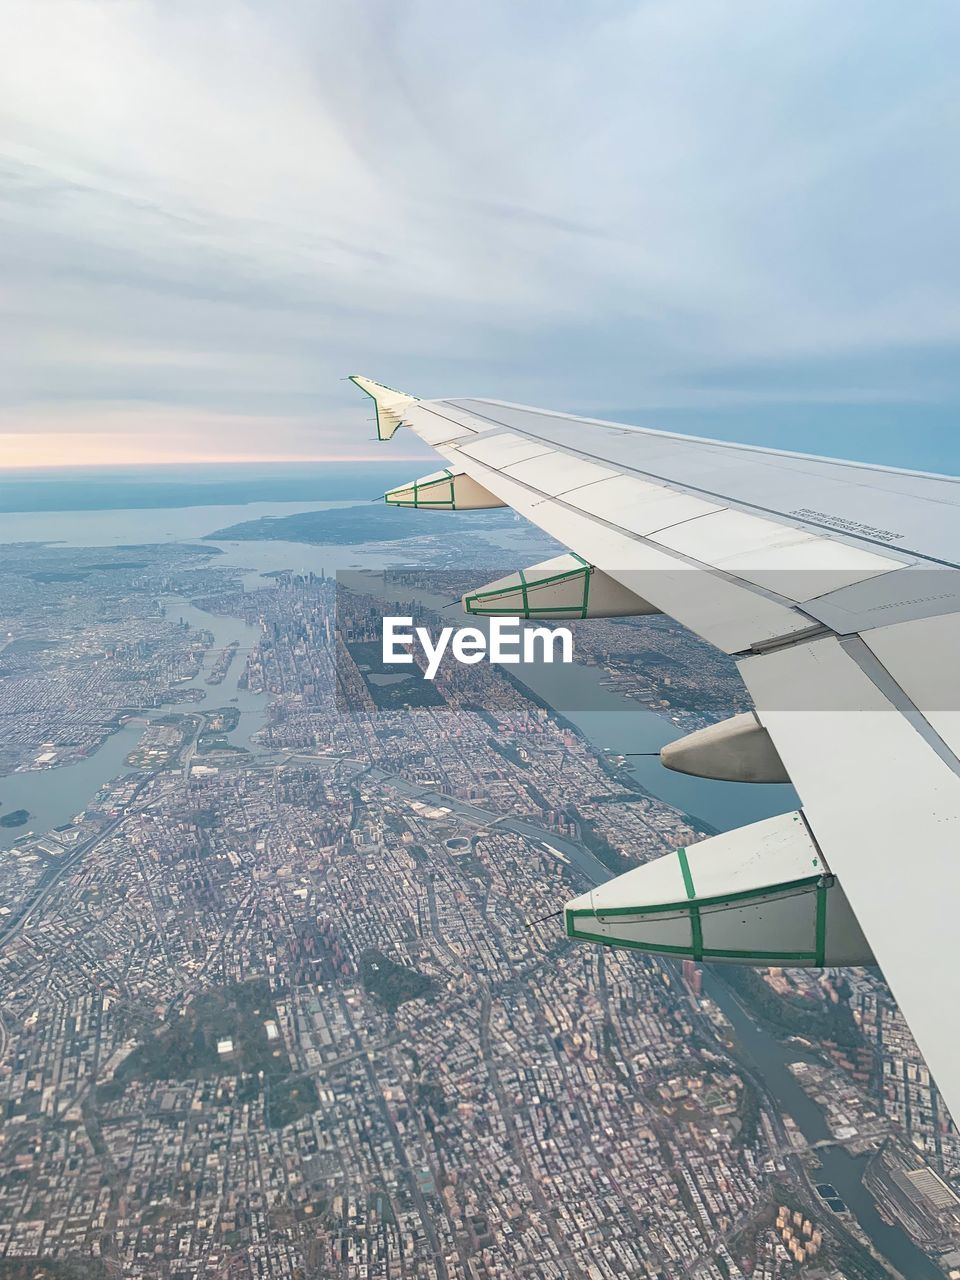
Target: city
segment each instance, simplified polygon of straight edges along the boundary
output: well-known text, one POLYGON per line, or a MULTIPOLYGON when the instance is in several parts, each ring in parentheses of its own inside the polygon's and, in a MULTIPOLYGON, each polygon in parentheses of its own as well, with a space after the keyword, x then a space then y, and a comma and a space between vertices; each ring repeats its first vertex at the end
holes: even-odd
MULTIPOLYGON (((275 572, 254 582, 209 545, 173 545, 116 552, 110 569, 100 548, 5 547, 0 698, 8 763, 0 804, 8 812, 18 780, 49 777, 129 730, 125 760, 71 818, 42 831, 28 818, 4 832, 0 981, 0 1275, 440 1277, 535 1276, 690 1278, 874 1277, 960 1274, 960 1145, 919 1053, 876 971, 742 971, 732 986, 716 971, 567 942, 554 916, 570 892, 700 837, 704 824, 639 787, 622 757, 611 756, 501 667, 441 665, 435 701, 384 699, 366 657, 386 601, 437 596, 438 580, 421 570, 374 575, 275 572), (818 1138, 745 1050, 738 1022, 748 1016, 823 1125, 818 1138), (838 1156, 855 1163, 869 1210, 844 1200, 838 1156)), ((659 619, 575 625, 577 655, 631 701, 693 726, 742 708, 743 688, 710 650, 659 619)), ((448 563, 449 536, 421 537, 417 554, 448 563)), ((464 574, 441 571, 445 592, 464 574)))

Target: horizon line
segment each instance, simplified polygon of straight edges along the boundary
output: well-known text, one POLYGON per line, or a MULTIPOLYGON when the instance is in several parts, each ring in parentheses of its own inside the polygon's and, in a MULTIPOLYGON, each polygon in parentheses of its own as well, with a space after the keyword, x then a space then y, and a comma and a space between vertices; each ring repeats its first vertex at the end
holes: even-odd
POLYGON ((155 470, 178 467, 223 465, 228 466, 280 466, 284 465, 357 463, 383 465, 392 462, 430 462, 436 460, 428 455, 400 455, 394 458, 364 455, 314 456, 262 457, 257 456, 188 458, 181 460, 113 462, 48 462, 42 461, 0 464, 0 478, 13 472, 44 471, 120 470, 143 469, 155 470))

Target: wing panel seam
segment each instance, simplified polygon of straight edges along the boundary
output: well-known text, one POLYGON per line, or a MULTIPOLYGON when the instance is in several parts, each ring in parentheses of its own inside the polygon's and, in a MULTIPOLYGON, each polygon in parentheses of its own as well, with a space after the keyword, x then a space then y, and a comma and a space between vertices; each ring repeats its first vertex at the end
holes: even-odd
POLYGON ((929 721, 921 708, 916 705, 881 660, 866 643, 860 635, 838 637, 839 645, 855 663, 889 703, 900 714, 953 773, 960 776, 960 758, 929 721))
MULTIPOLYGON (((832 630, 806 612, 798 603, 751 582, 737 577, 725 570, 705 563, 678 551, 666 548, 644 535, 639 534, 596 515, 586 513, 563 499, 560 495, 547 495, 518 478, 501 471, 467 454, 462 454, 464 461, 502 476, 511 483, 519 486, 539 500, 533 505, 540 505, 545 502, 555 503, 580 518, 594 522, 636 543, 647 546, 652 550, 676 559, 702 571, 713 575, 751 594, 764 599, 809 620, 811 629, 826 634, 835 634, 832 630)), ((780 642, 780 637, 776 637, 763 644, 774 644, 780 642)), ((792 642, 791 635, 784 635, 783 641, 792 642)), ((804 638, 809 639, 809 633, 804 633, 804 638)), ((447 445, 452 450, 457 446, 447 445)))

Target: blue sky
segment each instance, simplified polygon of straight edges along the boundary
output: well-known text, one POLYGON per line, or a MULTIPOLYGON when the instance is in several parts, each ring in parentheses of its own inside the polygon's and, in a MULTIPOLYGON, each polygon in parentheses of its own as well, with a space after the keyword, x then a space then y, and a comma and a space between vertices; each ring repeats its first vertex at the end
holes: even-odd
MULTIPOLYGON (((0 464, 367 455, 371 449, 365 404, 341 377, 359 371, 422 395, 477 394, 729 438, 941 470, 959 470, 960 211, 958 5, 952 3, 701 0, 593 1, 269 0, 3 0, 5 37, 0 54, 0 464)), ((423 455, 422 445, 397 438, 394 452, 423 455)))

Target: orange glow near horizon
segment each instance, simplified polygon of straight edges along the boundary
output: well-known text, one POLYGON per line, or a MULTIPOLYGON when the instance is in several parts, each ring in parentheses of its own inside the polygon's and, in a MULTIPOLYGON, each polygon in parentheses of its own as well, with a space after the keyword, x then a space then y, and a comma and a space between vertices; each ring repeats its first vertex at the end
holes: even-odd
MULTIPOLYGON (((307 454, 208 453, 177 450, 168 439, 164 447, 149 439, 102 432, 42 432, 37 434, 0 432, 0 473, 16 471, 64 468, 102 468, 118 466, 155 466, 203 464, 231 464, 364 463, 390 461, 390 457, 381 453, 307 454)), ((431 455, 394 454, 396 460, 431 460, 431 455)))

